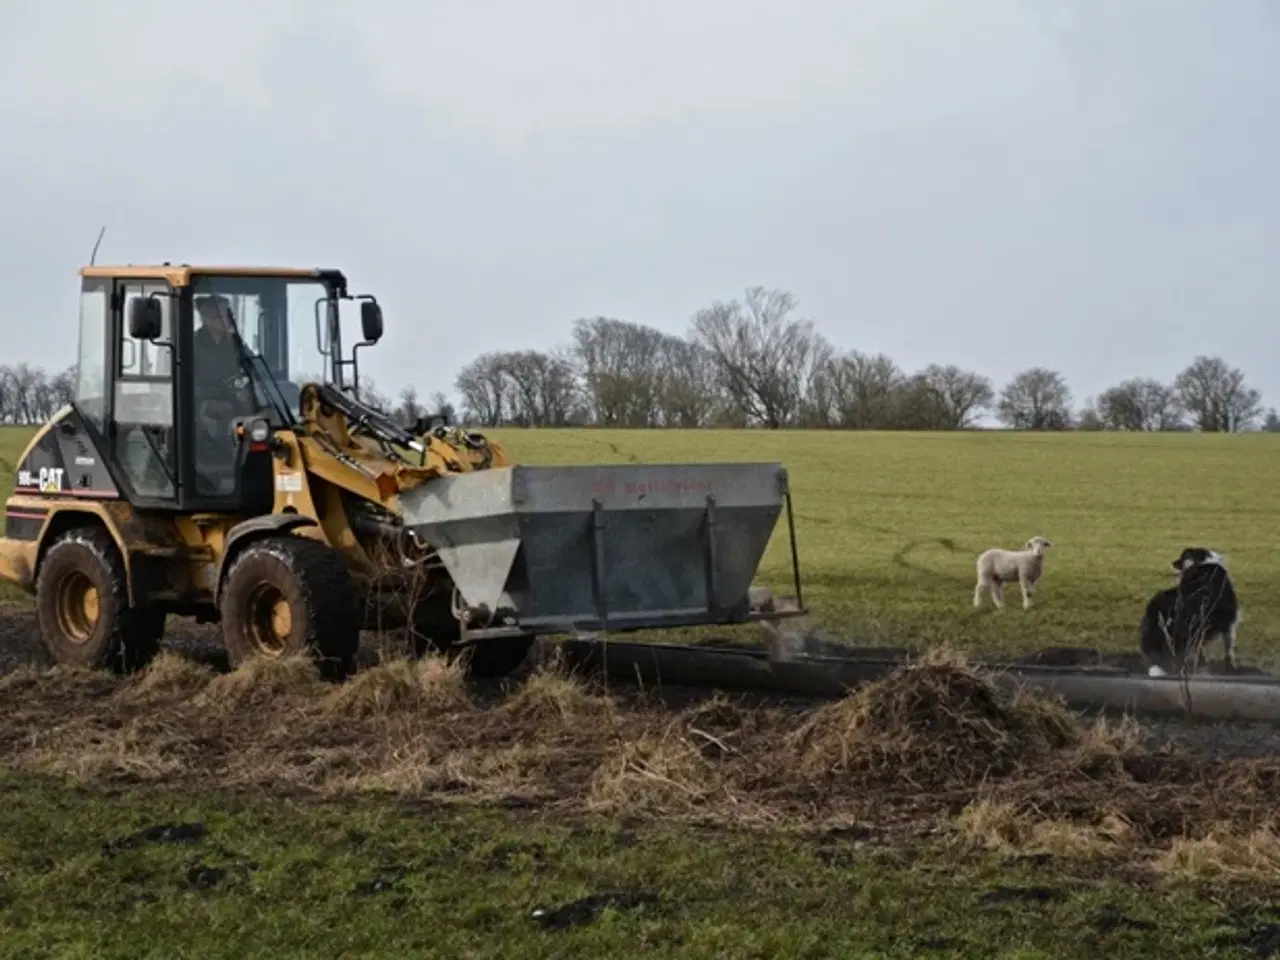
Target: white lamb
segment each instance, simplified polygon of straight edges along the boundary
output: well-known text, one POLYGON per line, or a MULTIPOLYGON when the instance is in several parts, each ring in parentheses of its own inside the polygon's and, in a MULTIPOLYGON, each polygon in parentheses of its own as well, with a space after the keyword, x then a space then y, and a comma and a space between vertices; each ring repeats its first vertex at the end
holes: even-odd
POLYGON ((973 602, 975 608, 981 608, 983 590, 989 591, 996 608, 1003 608, 1003 586, 1016 580, 1021 588, 1024 609, 1030 608, 1032 595, 1044 569, 1044 552, 1054 544, 1039 535, 1028 541, 1024 549, 1014 551, 1001 548, 989 548, 979 556, 976 563, 977 579, 973 602))

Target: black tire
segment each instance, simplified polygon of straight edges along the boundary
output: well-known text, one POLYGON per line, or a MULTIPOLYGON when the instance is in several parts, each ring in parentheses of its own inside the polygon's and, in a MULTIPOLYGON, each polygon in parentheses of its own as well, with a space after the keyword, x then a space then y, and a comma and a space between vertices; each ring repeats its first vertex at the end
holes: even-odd
POLYGON ((504 637, 476 641, 463 648, 469 658, 468 663, 468 671, 471 676, 491 678, 508 676, 524 663, 534 643, 534 637, 504 637))
POLYGON ((460 625, 452 613, 449 593, 444 592, 418 602, 414 608, 410 624, 411 634, 415 655, 421 657, 430 653, 447 654, 452 652, 460 638, 460 625))
POLYGON ((126 570, 113 538, 103 529, 90 527, 69 530, 56 538, 42 557, 36 588, 37 617, 43 642, 53 662, 126 673, 144 668, 158 653, 164 625, 164 613, 152 610, 137 610, 129 606, 126 570))
POLYGON ((412 636, 415 654, 420 657, 432 652, 442 654, 452 660, 460 656, 466 657, 468 674, 474 677, 490 678, 507 676, 517 669, 526 659, 534 643, 533 637, 518 637, 480 640, 460 646, 461 632, 460 625, 452 613, 448 593, 441 598, 435 597, 417 604, 412 620, 412 636))
POLYGON ((358 649, 361 623, 357 594, 344 559, 328 545, 308 538, 285 535, 268 537, 248 544, 234 559, 226 575, 219 603, 226 648, 233 668, 255 656, 279 657, 306 654, 314 657, 324 676, 338 680, 350 674, 358 649))

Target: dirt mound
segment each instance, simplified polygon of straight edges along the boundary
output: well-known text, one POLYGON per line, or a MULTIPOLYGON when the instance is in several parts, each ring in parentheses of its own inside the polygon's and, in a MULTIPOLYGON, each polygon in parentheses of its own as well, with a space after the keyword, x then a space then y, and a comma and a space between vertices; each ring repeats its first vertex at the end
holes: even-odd
POLYGON ((608 722, 614 708, 613 700, 594 692, 578 677, 568 672, 558 662, 537 667, 499 708, 501 715, 512 724, 545 727, 549 725, 564 726, 586 722, 608 722))
POLYGON ((196 706, 232 709, 242 709, 254 707, 277 707, 291 700, 316 701, 329 689, 322 679, 314 661, 306 656, 276 658, 261 657, 249 660, 230 673, 216 677, 193 699, 196 706))
POLYGON ((215 679, 215 673, 210 667, 170 651, 162 651, 144 671, 126 681, 116 695, 124 702, 154 706, 167 702, 171 703, 190 699, 206 688, 215 679))
POLYGON ((444 657, 431 656, 416 662, 406 659, 395 659, 359 672, 350 681, 335 688, 325 703, 331 713, 348 718, 367 717, 383 717, 402 712, 432 713, 465 708, 470 704, 463 669, 456 663, 450 663, 444 657))
POLYGON ((809 778, 824 779, 853 775, 907 784, 970 783, 1008 775, 1052 752, 1077 745, 1083 732, 1074 717, 1056 702, 1033 696, 1009 697, 954 653, 943 651, 901 668, 884 679, 865 686, 846 698, 818 709, 790 738, 798 771, 809 778))

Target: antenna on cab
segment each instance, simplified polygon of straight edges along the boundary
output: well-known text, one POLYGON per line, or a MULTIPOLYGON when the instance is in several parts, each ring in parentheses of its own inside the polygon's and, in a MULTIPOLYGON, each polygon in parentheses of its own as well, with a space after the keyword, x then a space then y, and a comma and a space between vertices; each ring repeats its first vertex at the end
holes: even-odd
POLYGON ((104 224, 101 228, 91 254, 90 262, 90 266, 94 265, 96 261, 96 256, 101 242, 105 233, 106 228, 104 224))

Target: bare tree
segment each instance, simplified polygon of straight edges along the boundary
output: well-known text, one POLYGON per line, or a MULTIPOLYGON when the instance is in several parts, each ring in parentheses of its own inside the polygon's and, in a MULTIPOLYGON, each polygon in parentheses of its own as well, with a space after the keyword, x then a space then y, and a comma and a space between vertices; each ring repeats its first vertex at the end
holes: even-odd
POLYGON ((774 429, 794 424, 802 408, 805 386, 826 342, 810 322, 791 318, 797 300, 788 292, 757 287, 748 288, 744 302, 717 303, 696 313, 690 338, 707 350, 715 361, 721 384, 731 400, 749 421, 774 429))
POLYGON ((75 393, 75 367, 70 367, 52 375, 40 368, 27 363, 21 363, 11 366, 0 366, 0 423, 28 425, 44 422, 53 416, 58 410, 72 401, 75 393))
POLYGON ((12 368, 8 366, 0 366, 0 424, 14 424, 21 423, 20 419, 16 377, 12 368))
POLYGON ((1071 393, 1063 377, 1059 372, 1036 366, 1017 374, 1002 390, 996 411, 1002 422, 1015 429, 1034 430, 1063 430, 1071 425, 1071 393))
POLYGON ((381 392, 375 380, 368 376, 362 376, 359 383, 358 398, 364 403, 384 413, 393 413, 395 406, 386 394, 381 392))
POLYGON ((393 418, 406 427, 411 427, 418 423, 425 414, 425 409, 419 401, 416 389, 411 384, 402 388, 395 408, 392 412, 393 418))
POLYGON ((839 360, 834 354, 834 350, 824 344, 823 358, 811 366, 804 388, 804 396, 798 421, 801 426, 812 428, 832 428, 839 425, 839 360))
POLYGON ((52 401, 55 410, 70 404, 75 399, 77 370, 76 365, 71 365, 53 376, 50 381, 50 387, 52 394, 52 401))
POLYGON ((948 425, 946 415, 937 395, 931 389, 923 374, 917 373, 900 379, 893 388, 884 421, 880 426, 887 429, 916 430, 944 430, 951 429, 948 425))
POLYGON ((702 345, 679 338, 667 336, 663 339, 657 359, 661 370, 661 390, 660 405, 662 421, 665 426, 690 428, 708 425, 724 407, 725 399, 720 387, 716 362, 710 352, 702 345))
POLYGON ((455 383, 461 397, 465 415, 468 421, 484 426, 497 426, 507 422, 507 418, 513 411, 512 386, 507 377, 504 368, 504 355, 495 352, 483 354, 464 367, 458 374, 455 383))
POLYGON ((932 410, 930 429, 963 429, 971 425, 976 415, 991 405, 996 397, 990 379, 976 372, 966 371, 955 365, 931 364, 918 374, 916 388, 922 398, 932 410))
POLYGON ((574 419, 578 409, 580 393, 572 358, 564 351, 549 353, 530 350, 504 354, 502 369, 512 385, 512 400, 514 404, 513 422, 525 426, 565 426, 574 419))
POLYGON ((1174 385, 1180 402, 1200 430, 1208 432, 1235 432, 1250 426, 1262 413, 1261 394, 1247 385, 1243 371, 1228 365, 1222 358, 1198 356, 1177 378, 1174 385))
POLYGON ((1077 416, 1075 425, 1077 430, 1093 432, 1107 429, 1098 411, 1098 405, 1092 398, 1088 398, 1077 416))
POLYGON ((1280 417, 1275 408, 1270 408, 1267 412, 1262 429, 1267 432, 1280 432, 1280 417))
POLYGON ((1102 392, 1094 406, 1097 415, 1105 429, 1137 431, 1160 431, 1177 429, 1182 420, 1182 411, 1177 392, 1174 387, 1150 378, 1132 378, 1102 392))
POLYGON ((47 396, 41 396, 47 379, 43 370, 24 362, 9 367, 7 380, 9 387, 11 408, 10 421, 17 424, 34 424, 41 420, 41 408, 47 405, 47 396))
POLYGON ((665 371, 662 354, 669 336, 655 329, 621 320, 598 317, 575 320, 573 327, 574 352, 582 378, 585 398, 594 422, 602 425, 639 427, 658 425, 665 371))
POLYGON ((903 374, 891 358, 883 354, 868 355, 852 351, 831 365, 834 401, 834 419, 839 426, 849 429, 884 429, 894 424, 898 399, 896 395, 904 380, 903 374))
POLYGON ((434 391, 430 398, 430 404, 427 414, 437 419, 447 425, 457 422, 457 412, 454 405, 442 391, 434 391))

